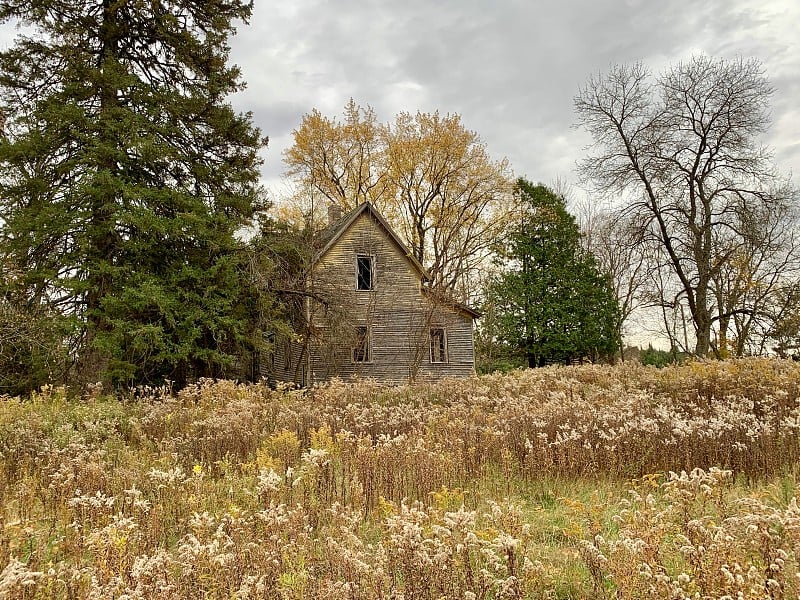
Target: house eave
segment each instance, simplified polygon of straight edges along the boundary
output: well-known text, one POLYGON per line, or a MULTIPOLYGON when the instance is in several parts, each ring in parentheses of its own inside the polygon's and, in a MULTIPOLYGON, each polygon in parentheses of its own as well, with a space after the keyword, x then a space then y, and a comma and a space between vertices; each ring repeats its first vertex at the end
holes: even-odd
POLYGON ((483 313, 472 308, 465 304, 436 292, 428 288, 423 288, 422 290, 425 295, 431 298, 436 302, 457 311, 465 314, 474 320, 483 316, 483 313))
POLYGON ((413 255, 410 250, 397 235, 392 228, 370 202, 365 202, 349 213, 343 218, 342 222, 336 225, 336 230, 320 251, 316 253, 312 261, 312 266, 316 265, 335 244, 341 237, 363 213, 368 212, 379 224, 386 232, 391 240, 397 245, 421 277, 423 282, 427 282, 431 281, 431 277, 429 273, 413 255))

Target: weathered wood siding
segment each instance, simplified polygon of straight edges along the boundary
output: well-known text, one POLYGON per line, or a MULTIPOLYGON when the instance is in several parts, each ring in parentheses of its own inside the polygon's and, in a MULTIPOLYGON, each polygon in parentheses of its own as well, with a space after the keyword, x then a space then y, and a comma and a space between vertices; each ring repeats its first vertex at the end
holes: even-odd
POLYGON ((474 372, 474 362, 472 318, 458 309, 436 303, 422 293, 420 274, 382 227, 369 213, 361 214, 317 263, 309 285, 314 294, 326 298, 326 303, 308 302, 313 332, 309 346, 307 384, 332 378, 371 377, 387 383, 404 383, 414 379, 436 379, 449 376, 468 376, 474 372), (360 254, 374 257, 374 289, 367 291, 356 290, 356 258, 360 254), (432 327, 445 328, 447 341, 447 362, 432 363, 430 357, 430 331, 432 327), (356 342, 356 330, 359 326, 368 328, 370 335, 370 361, 353 362, 352 349, 356 342))
POLYGON ((446 330, 447 363, 433 363, 430 359, 429 333, 427 337, 427 345, 420 366, 419 379, 437 379, 450 376, 465 377, 474 374, 473 319, 469 316, 445 306, 441 306, 436 308, 436 314, 431 323, 431 327, 442 327, 446 330))
POLYGON ((274 339, 272 351, 266 356, 262 356, 260 367, 261 376, 271 382, 276 381, 287 383, 292 383, 298 386, 306 385, 308 367, 307 352, 303 343, 295 339, 281 336, 274 339))

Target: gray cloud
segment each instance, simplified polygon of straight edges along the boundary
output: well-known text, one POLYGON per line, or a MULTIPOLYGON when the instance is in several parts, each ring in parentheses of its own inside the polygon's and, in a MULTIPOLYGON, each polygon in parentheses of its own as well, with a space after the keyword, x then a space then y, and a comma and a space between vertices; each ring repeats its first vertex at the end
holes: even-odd
POLYGON ((776 147, 776 158, 786 170, 799 166, 794 98, 798 97, 800 54, 795 32, 800 24, 800 7, 781 1, 715 0, 701 4, 687 0, 654 3, 645 0, 549 1, 544 2, 457 0, 440 1, 410 0, 400 3, 379 0, 327 2, 308 0, 294 3, 290 11, 270 11, 269 3, 258 4, 252 26, 234 41, 235 56, 251 83, 251 94, 240 98, 244 105, 252 99, 256 118, 267 130, 267 121, 276 128, 264 175, 273 182, 281 171, 280 150, 291 142, 289 132, 298 125, 302 114, 315 107, 330 115, 339 115, 348 98, 373 106, 382 120, 389 120, 398 110, 460 112, 466 125, 480 133, 494 156, 508 156, 518 173, 537 180, 574 179, 573 168, 588 139, 573 128, 572 98, 588 77, 616 63, 642 60, 657 72, 669 64, 700 52, 719 57, 755 56, 761 60, 777 89, 772 108, 776 125, 767 141, 776 147), (257 48, 270 59, 260 63, 249 59, 257 48), (273 102, 281 108, 280 119, 268 114, 273 102), (286 107, 297 107, 295 116, 286 107))
MULTIPOLYGON (((271 141, 262 176, 271 185, 277 185, 282 171, 281 151, 291 143, 291 131, 299 125, 302 115, 315 107, 328 115, 338 115, 349 98, 374 107, 380 120, 390 120, 399 110, 459 112, 467 126, 479 132, 494 157, 508 157, 518 174, 548 182, 558 177, 574 181, 573 167, 587 141, 585 134, 570 127, 574 121, 572 98, 591 74, 604 71, 612 64, 640 60, 656 71, 700 51, 715 57, 757 56, 776 89, 772 104, 774 125, 765 141, 775 148, 775 156, 782 170, 800 171, 800 35, 800 5, 794 0, 678 0, 657 3, 650 0, 437 0, 293 0, 286 2, 257 0, 251 24, 239 26, 239 33, 232 41, 232 59, 240 66, 249 88, 232 99, 238 109, 250 112, 271 141)), ((0 29, 0 47, 8 43, 9 31, 0 29)))

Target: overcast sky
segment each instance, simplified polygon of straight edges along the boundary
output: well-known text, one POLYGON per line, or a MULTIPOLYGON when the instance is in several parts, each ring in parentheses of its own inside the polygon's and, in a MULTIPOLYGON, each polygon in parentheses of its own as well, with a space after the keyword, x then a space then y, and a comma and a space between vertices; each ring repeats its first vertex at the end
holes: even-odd
MULTIPOLYGON (((772 100, 773 124, 765 142, 774 149, 776 162, 784 173, 794 172, 796 185, 800 176, 800 0, 402 0, 257 0, 250 24, 241 24, 232 42, 232 60, 241 67, 248 89, 231 99, 238 110, 252 112, 256 123, 271 140, 264 154, 263 180, 276 197, 281 194, 282 155, 303 115, 316 108, 328 116, 339 118, 348 99, 373 107, 380 122, 390 121, 399 111, 459 113, 464 124, 482 137, 492 158, 508 158, 516 174, 537 182, 576 181, 575 164, 585 153, 588 135, 574 128, 573 96, 592 74, 607 71, 611 64, 642 61, 656 72, 697 52, 721 58, 754 57, 760 60, 776 91, 772 100)), ((0 29, 0 46, 7 47, 14 32, 8 27, 0 29)))
POLYGON ((249 89, 232 99, 238 109, 252 111, 256 122, 271 141, 264 155, 263 177, 269 188, 280 194, 283 150, 291 143, 291 131, 299 126, 302 115, 316 108, 328 116, 340 116, 349 98, 374 108, 380 121, 389 121, 398 111, 435 111, 461 114, 465 126, 479 133, 494 158, 508 157, 517 175, 549 184, 558 179, 575 182, 575 161, 582 157, 588 137, 574 127, 573 96, 591 74, 606 71, 611 64, 642 61, 655 71, 699 52, 714 57, 758 57, 776 90, 772 101, 773 124, 766 141, 773 149, 780 169, 800 175, 800 0, 543 0, 330 0, 256 0, 253 18, 232 41, 232 60, 241 67, 249 89))

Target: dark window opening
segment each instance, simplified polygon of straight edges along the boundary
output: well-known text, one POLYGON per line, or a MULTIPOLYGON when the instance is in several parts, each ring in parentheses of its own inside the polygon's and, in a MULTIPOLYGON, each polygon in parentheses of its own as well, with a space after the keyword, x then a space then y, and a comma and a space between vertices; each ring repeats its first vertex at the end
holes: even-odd
POLYGON ((371 352, 369 336, 369 332, 367 327, 356 327, 356 343, 352 351, 352 361, 358 363, 366 363, 371 361, 371 352))
POLYGON ((442 328, 432 328, 430 331, 430 359, 432 363, 443 363, 447 362, 447 354, 445 330, 442 328))
POLYGON ((374 261, 372 256, 358 255, 356 261, 357 265, 357 282, 356 280, 357 290, 370 290, 374 289, 374 261))

